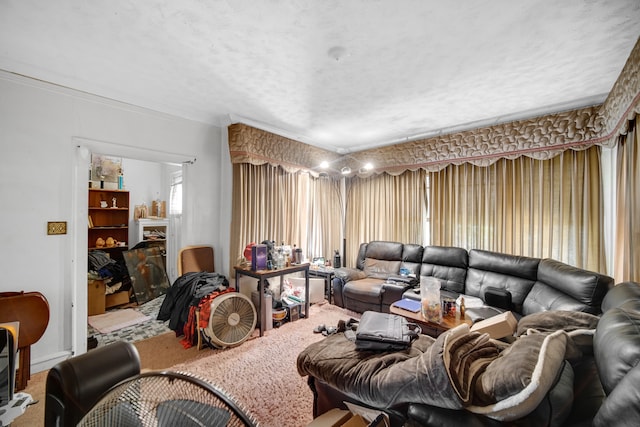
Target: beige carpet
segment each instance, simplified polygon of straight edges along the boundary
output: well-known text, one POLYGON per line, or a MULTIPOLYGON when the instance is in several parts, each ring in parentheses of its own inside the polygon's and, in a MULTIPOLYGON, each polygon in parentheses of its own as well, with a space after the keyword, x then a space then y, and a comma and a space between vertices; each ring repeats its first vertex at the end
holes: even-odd
POLYGON ((150 320, 152 318, 130 308, 129 309, 117 310, 101 314, 88 317, 88 322, 90 325, 101 333, 106 334, 126 327, 131 326, 150 320))
POLYGON ((266 332, 264 337, 251 339, 234 348, 214 351, 206 357, 173 366, 172 370, 189 372, 216 384, 231 395, 259 421, 261 426, 271 427, 282 426, 305 426, 312 421, 312 393, 307 384, 307 378, 298 376, 296 365, 297 354, 309 344, 324 338, 322 334, 314 334, 313 329, 320 323, 334 327, 341 319, 346 321, 355 314, 328 304, 311 306, 311 318, 298 320, 266 332))
MULTIPOLYGON (((335 327, 340 319, 345 320, 359 315, 328 304, 311 305, 311 316, 266 332, 264 337, 254 336, 236 348, 214 350, 206 348, 198 351, 195 347, 185 350, 172 332, 135 343, 140 355, 143 370, 182 370, 202 377, 224 389, 258 419, 262 427, 279 426, 306 426, 312 419, 312 405, 313 397, 305 379, 299 376, 296 369, 296 359, 299 352, 308 345, 324 337, 320 334, 314 334, 313 329, 320 323, 335 327)), ((45 386, 47 371, 33 374, 24 392, 30 394, 38 403, 29 407, 26 412, 12 423, 12 427, 44 426, 45 386)))

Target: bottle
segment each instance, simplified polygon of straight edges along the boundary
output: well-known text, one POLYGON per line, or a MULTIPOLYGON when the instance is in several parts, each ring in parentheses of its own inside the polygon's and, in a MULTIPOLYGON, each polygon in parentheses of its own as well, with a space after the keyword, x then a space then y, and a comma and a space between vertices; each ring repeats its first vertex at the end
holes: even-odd
POLYGON ((119 169, 118 178, 118 189, 121 190, 122 190, 124 186, 123 183, 123 176, 122 171, 123 170, 119 169))
POLYGON ((465 318, 465 304, 464 297, 461 297, 460 306, 460 318, 463 319, 465 318))
POLYGON ((333 267, 336 268, 341 268, 341 258, 338 250, 335 250, 335 252, 333 262, 333 267))

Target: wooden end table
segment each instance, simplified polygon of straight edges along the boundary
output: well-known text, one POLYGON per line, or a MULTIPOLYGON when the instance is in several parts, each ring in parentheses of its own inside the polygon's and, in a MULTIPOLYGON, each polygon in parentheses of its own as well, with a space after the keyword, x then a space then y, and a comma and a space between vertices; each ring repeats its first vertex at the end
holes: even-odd
POLYGON ((449 315, 443 317, 440 323, 429 321, 422 316, 421 312, 414 312, 400 308, 392 304, 390 307, 390 313, 405 317, 409 321, 417 324, 422 328, 422 333, 434 337, 434 338, 446 331, 465 323, 471 326, 473 321, 467 317, 461 319, 459 310, 456 310, 455 316, 449 315))

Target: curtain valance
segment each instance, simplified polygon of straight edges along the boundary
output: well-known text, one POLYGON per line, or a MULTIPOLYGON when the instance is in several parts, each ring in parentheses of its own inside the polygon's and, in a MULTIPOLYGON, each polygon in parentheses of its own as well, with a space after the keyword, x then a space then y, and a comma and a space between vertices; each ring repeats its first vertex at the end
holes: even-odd
POLYGON ((603 104, 544 116, 407 142, 342 155, 315 147, 243 124, 229 125, 229 146, 232 163, 271 164, 280 166, 291 173, 305 168, 313 173, 322 161, 328 161, 331 165, 329 173, 338 173, 343 166, 347 166, 357 174, 363 164, 371 162, 376 168, 363 174, 384 173, 398 175, 408 170, 424 169, 430 171, 438 171, 450 164, 470 163, 479 166, 487 166, 502 158, 510 159, 525 156, 541 160, 552 158, 568 149, 583 150, 595 145, 613 147, 619 135, 627 132, 628 120, 640 113, 640 40, 634 48, 613 88, 603 104))

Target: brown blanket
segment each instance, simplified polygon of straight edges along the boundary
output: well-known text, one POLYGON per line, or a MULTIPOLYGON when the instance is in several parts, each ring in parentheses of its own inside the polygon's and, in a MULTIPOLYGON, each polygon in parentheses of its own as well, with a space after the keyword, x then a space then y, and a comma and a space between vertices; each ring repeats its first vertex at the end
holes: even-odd
POLYGON ((336 334, 311 345, 299 354, 297 361, 298 372, 302 376, 311 375, 368 405, 378 408, 391 408, 404 402, 423 403, 451 409, 459 409, 469 404, 475 380, 489 362, 499 355, 499 346, 488 339, 487 335, 469 332, 467 325, 462 325, 434 339, 427 336, 420 336, 408 350, 391 352, 373 352, 357 351, 353 342, 346 339, 343 334, 336 334))

